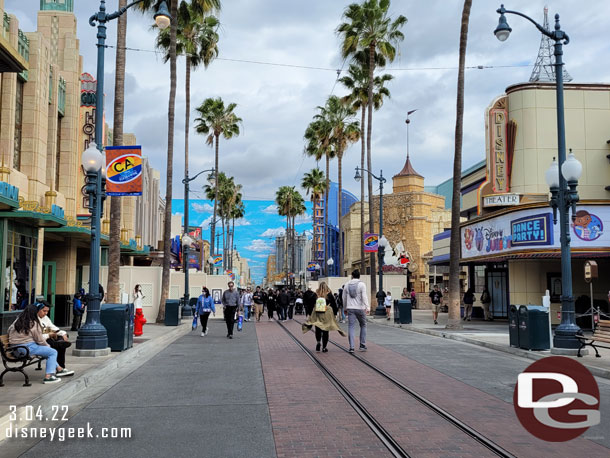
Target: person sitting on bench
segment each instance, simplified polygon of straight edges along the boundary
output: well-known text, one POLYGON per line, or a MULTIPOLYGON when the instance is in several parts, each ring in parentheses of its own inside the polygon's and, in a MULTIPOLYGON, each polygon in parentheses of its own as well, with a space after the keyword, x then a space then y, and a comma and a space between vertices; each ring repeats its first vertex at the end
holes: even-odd
POLYGON ((49 345, 49 346, 57 351, 57 364, 64 369, 54 374, 59 377, 73 375, 74 371, 66 369, 65 364, 65 359, 66 349, 71 346, 71 342, 68 341, 68 334, 53 323, 48 315, 51 305, 46 301, 43 300, 36 303, 38 311, 37 315, 40 323, 43 329, 43 337, 49 345))
MULTIPOLYGON (((14 350, 21 357, 25 356, 26 352, 24 348, 18 347, 27 347, 30 355, 46 358, 46 374, 43 383, 56 383, 62 380, 56 376, 56 371, 63 371, 63 367, 57 365, 57 351, 49 346, 43 337, 42 328, 38 319, 38 307, 30 303, 22 312, 14 322, 10 326, 8 330, 9 342, 9 346, 19 346, 14 350)), ((49 335, 54 337, 54 332, 49 335)))

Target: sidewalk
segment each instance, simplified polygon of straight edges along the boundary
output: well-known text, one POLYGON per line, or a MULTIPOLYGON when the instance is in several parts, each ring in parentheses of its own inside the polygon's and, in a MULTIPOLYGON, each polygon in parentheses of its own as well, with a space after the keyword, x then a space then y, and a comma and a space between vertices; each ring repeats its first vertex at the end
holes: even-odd
POLYGON ((56 384, 43 384, 44 370, 44 361, 41 371, 36 371, 34 366, 25 368, 30 378, 31 387, 23 386, 24 378, 22 374, 14 372, 7 373, 4 378, 4 386, 0 388, 0 443, 5 437, 5 430, 10 418, 10 406, 17 406, 20 427, 31 422, 26 421, 24 406, 32 406, 35 414, 39 406, 43 415, 53 416, 52 406, 70 406, 69 415, 71 416, 95 394, 107 389, 119 381, 171 343, 191 330, 191 319, 185 318, 180 326, 172 327, 155 324, 145 324, 143 336, 134 337, 134 348, 121 352, 112 352, 106 357, 76 357, 70 354, 78 333, 67 331, 73 344, 66 352, 66 367, 75 371, 75 375, 66 377, 56 384))
MULTIPOLYGON (((507 320, 488 322, 480 320, 463 322, 464 330, 450 330, 445 328, 448 317, 448 313, 440 313, 438 319, 438 325, 433 324, 431 310, 412 310, 413 323, 409 325, 402 325, 394 324, 393 315, 390 321, 385 319, 369 317, 368 319, 378 324, 455 340, 481 346, 534 360, 540 359, 551 355, 551 351, 531 351, 510 347, 508 324, 507 320)), ((610 350, 599 348, 600 358, 595 357, 595 352, 589 348, 589 354, 580 358, 572 357, 584 365, 596 376, 610 379, 610 350)))

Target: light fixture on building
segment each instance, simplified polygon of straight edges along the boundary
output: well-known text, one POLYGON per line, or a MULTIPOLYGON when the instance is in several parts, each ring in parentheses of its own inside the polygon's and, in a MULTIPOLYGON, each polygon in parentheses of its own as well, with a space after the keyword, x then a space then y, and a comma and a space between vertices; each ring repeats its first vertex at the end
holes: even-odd
POLYGON ((83 152, 81 160, 83 168, 86 173, 94 172, 98 172, 103 166, 103 156, 98 149, 96 144, 92 142, 87 149, 83 152))
POLYGON ((328 259, 327 262, 328 266, 332 266, 334 263, 334 261, 332 257, 328 259))
POLYGON ((500 14, 498 25, 495 30, 494 34, 499 41, 503 42, 507 40, 512 30, 509 26, 506 18, 504 13, 506 12, 503 5, 498 11, 500 14))
POLYGON ((578 182, 582 174, 583 167, 581 162, 576 158, 571 148, 566 159, 561 168, 562 174, 565 179, 568 183, 573 182, 578 182))
POLYGON ((545 174, 545 179, 549 188, 553 189, 554 188, 559 188, 559 167, 555 157, 553 157, 553 160, 550 165, 545 174))

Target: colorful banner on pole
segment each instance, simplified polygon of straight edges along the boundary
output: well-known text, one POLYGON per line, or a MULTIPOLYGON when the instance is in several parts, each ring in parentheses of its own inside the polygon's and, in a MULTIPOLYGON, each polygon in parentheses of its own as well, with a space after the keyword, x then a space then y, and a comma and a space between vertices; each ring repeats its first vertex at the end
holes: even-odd
POLYGON ((141 146, 110 146, 105 148, 106 154, 107 179, 106 188, 106 194, 110 196, 142 196, 142 159, 141 146))
POLYGON ((364 235, 364 252, 370 253, 371 252, 376 252, 378 251, 378 247, 379 239, 378 234, 366 233, 364 235))
POLYGON ((223 266, 222 265, 223 260, 222 255, 215 255, 213 258, 213 265, 217 267, 223 266))
POLYGON ((309 262, 307 266, 307 270, 311 272, 312 272, 316 271, 317 265, 315 262, 309 262))

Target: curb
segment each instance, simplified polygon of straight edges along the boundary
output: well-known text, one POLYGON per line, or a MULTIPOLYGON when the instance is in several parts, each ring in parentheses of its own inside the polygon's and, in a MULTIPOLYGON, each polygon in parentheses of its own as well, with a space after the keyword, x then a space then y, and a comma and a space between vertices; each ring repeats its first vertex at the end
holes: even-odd
MULTIPOLYGON (((44 418, 59 414, 56 409, 64 406, 77 395, 84 393, 86 389, 97 384, 98 388, 104 391, 122 380, 177 339, 191 332, 191 322, 180 325, 156 339, 141 343, 135 348, 128 350, 105 362, 99 366, 86 371, 82 376, 63 384, 55 390, 45 393, 31 400, 25 405, 17 406, 17 417, 20 421, 10 421, 11 412, 0 417, 0 445, 6 438, 6 431, 9 426, 23 428, 37 421, 36 416, 28 421, 23 419, 26 418, 25 406, 32 406, 35 415, 39 407, 44 418), (100 383, 110 375, 114 375, 112 381, 106 384, 100 383)), ((80 402, 89 402, 94 399, 86 401, 86 394, 80 402)), ((60 416, 64 413, 60 410, 60 416)))
MULTIPOLYGON (((399 326, 393 324, 381 323, 369 318, 368 321, 388 327, 406 330, 436 337, 440 337, 484 347, 492 350, 499 351, 517 356, 523 357, 532 360, 539 360, 551 355, 549 351, 541 352, 535 352, 483 341, 449 332, 437 331, 413 327, 411 325, 399 326)), ((601 378, 610 379, 610 369, 601 368, 580 362, 594 375, 601 378)))

